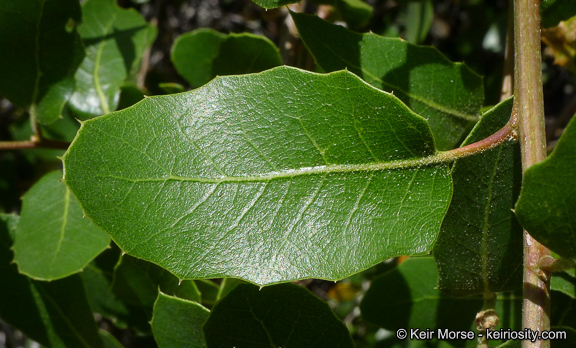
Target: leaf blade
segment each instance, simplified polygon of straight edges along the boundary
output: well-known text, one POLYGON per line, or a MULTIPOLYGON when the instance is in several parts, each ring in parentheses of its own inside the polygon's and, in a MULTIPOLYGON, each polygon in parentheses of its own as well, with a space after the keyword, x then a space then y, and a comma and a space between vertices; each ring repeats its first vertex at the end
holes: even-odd
POLYGON ((142 16, 133 9, 129 10, 118 7, 115 0, 89 0, 82 5, 83 23, 78 29, 86 47, 87 54, 76 74, 77 85, 69 103, 73 110, 83 118, 87 118, 109 113, 117 108, 121 85, 130 75, 140 60, 146 47, 151 44, 156 34, 155 28, 148 24, 142 16))
MULTIPOLYGON (((508 291, 515 290, 521 286, 522 278, 522 255, 523 235, 522 230, 512 211, 519 192, 521 181, 520 148, 517 142, 509 142, 493 149, 456 161, 452 170, 454 182, 454 195, 448 212, 445 217, 439 237, 434 249, 434 255, 438 265, 440 275, 438 287, 444 290, 462 295, 508 291)), ((472 131, 463 146, 484 139, 502 128, 510 119, 513 99, 510 98, 487 112, 472 131)))
POLYGON ((291 12, 301 37, 319 65, 327 72, 347 69, 356 74, 375 87, 393 93, 417 113, 427 118, 433 131, 438 149, 445 150, 456 147, 467 130, 470 123, 478 120, 483 100, 483 87, 481 78, 464 65, 451 63, 436 49, 411 45, 399 39, 384 38, 374 34, 358 34, 340 26, 330 24, 314 16, 291 12))
POLYGON ((425 121, 412 113, 394 97, 370 87, 348 72, 319 75, 283 66, 260 74, 220 78, 200 89, 186 94, 149 98, 129 110, 86 122, 64 160, 67 184, 79 197, 86 214, 113 235, 113 239, 128 253, 161 265, 182 279, 207 278, 231 276, 262 284, 309 277, 339 279, 396 255, 425 253, 430 250, 451 195, 451 180, 445 164, 419 166, 422 157, 434 154, 432 137, 425 121), (173 259, 185 260, 180 267, 173 259), (89 144, 94 141, 100 142, 98 147, 89 144), (136 127, 138 132, 124 131, 136 127), (253 94, 244 94, 245 87, 253 94))
POLYGON ((198 87, 203 85, 217 76, 256 73, 278 66, 283 64, 278 50, 272 42, 264 37, 246 33, 240 34, 222 34, 211 29, 200 29, 179 36, 174 43, 171 52, 171 59, 179 73, 193 86, 198 87))
POLYGON ((203 330, 203 326, 210 314, 210 311, 198 303, 159 293, 158 297, 154 305, 154 312, 151 324, 155 339, 159 347, 183 347, 200 348, 207 347, 203 330))
POLYGON ((17 267, 12 261, 13 254, 11 250, 13 235, 17 234, 12 226, 18 220, 18 216, 0 214, 0 278, 4 284, 9 284, 9 286, 0 286, 0 318, 22 331, 29 337, 46 346, 63 347, 71 346, 78 347, 102 347, 102 342, 98 334, 98 330, 88 303, 80 277, 76 275, 62 279, 50 282, 35 281, 19 273, 17 267))
POLYGON ((576 206, 576 197, 573 184, 576 179, 576 175, 573 166, 576 161, 576 122, 572 119, 564 132, 552 154, 543 161, 532 166, 525 173, 521 192, 515 210, 517 218, 525 229, 538 241, 562 257, 571 258, 576 256, 576 218, 572 212, 576 206))
POLYGON ((3 24, 0 28, 0 43, 5 50, 0 57, 0 93, 18 106, 28 108, 33 116, 43 124, 50 124, 57 120, 65 103, 71 95, 75 87, 74 73, 81 61, 84 54, 80 38, 74 26, 82 20, 79 3, 73 0, 48 1, 44 0, 32 0, 27 2, 1 1, 0 6, 0 20, 3 24))
POLYGON ((83 213, 77 201, 66 186, 59 181, 63 175, 60 171, 55 171, 46 175, 24 195, 22 212, 18 226, 14 245, 15 261, 18 265, 21 272, 34 278, 44 280, 52 280, 62 278, 80 271, 94 258, 101 252, 108 247, 110 240, 107 234, 87 219, 83 218, 83 213))
POLYGON ((204 326, 204 332, 208 346, 213 347, 301 347, 353 347, 353 343, 345 326, 334 314, 325 302, 316 297, 306 289, 291 283, 262 288, 249 284, 240 284, 235 288, 213 308, 204 326))

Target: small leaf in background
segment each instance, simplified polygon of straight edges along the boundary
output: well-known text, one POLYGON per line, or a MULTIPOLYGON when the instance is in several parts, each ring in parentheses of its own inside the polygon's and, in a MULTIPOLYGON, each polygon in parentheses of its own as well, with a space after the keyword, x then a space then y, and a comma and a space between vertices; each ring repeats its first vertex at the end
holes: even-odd
POLYGON ((478 121, 483 99, 483 85, 481 77, 462 64, 449 62, 436 48, 415 46, 400 39, 385 38, 372 33, 366 34, 358 34, 340 26, 328 23, 315 16, 299 13, 291 13, 297 27, 300 36, 320 67, 327 72, 347 69, 356 74, 375 87, 393 93, 415 112, 427 119, 434 134, 437 148, 441 150, 451 149, 458 145, 469 128, 470 123, 478 121))
POLYGON ((572 72, 576 72, 576 17, 572 17, 571 19, 560 22, 557 26, 542 30, 542 40, 547 46, 544 52, 544 54, 554 57, 554 64, 561 66, 572 72))
POLYGON ((151 310, 160 290, 167 294, 177 296, 181 298, 193 301, 200 302, 200 293, 193 281, 184 281, 180 282, 176 277, 164 269, 146 261, 140 260, 127 255, 123 255, 115 269, 114 278, 112 289, 117 298, 129 304, 146 308, 151 310))
POLYGON ((299 2, 302 0, 252 0, 253 2, 262 7, 267 9, 271 9, 280 7, 286 5, 299 2))
POLYGON ((21 215, 17 230, 14 246, 15 260, 20 272, 36 279, 47 280, 59 279, 80 271, 94 258, 101 252, 108 247, 110 240, 108 235, 84 216, 81 208, 73 195, 64 183, 60 182, 62 171, 56 171, 47 174, 40 180, 24 195, 21 215))
POLYGON ((121 86, 137 66, 145 50, 154 40, 157 30, 152 26, 137 12, 133 9, 123 9, 117 6, 114 0, 88 0, 82 6, 83 23, 78 29, 86 48, 86 56, 80 67, 76 73, 77 87, 70 100, 71 107, 80 117, 87 118, 108 113, 115 110, 118 104, 121 86))
POLYGON ((84 52, 80 38, 75 28, 76 24, 82 21, 79 2, 75 0, 56 0, 52 1, 38 0, 15 1, 11 0, 0 0, 0 46, 2 50, 0 57, 0 94, 17 106, 28 108, 32 116, 38 121, 44 124, 49 124, 57 120, 64 105, 75 89, 74 74, 82 59, 84 52))
POLYGON ((137 332, 141 334, 140 338, 152 342, 150 322, 151 307, 144 307, 138 304, 132 305, 118 298, 113 292, 113 284, 114 270, 120 257, 121 252, 113 243, 111 248, 106 250, 102 253, 85 268, 80 274, 83 281, 88 299, 93 311, 114 325, 117 329, 128 329, 137 332))
POLYGON ((117 109, 120 110, 124 109, 133 105, 145 98, 145 93, 134 85, 128 84, 121 87, 120 97, 118 103, 117 109))
POLYGON ((181 93, 186 91, 184 87, 184 86, 181 85, 176 83, 161 83, 157 86, 165 93, 163 94, 170 94, 181 93))
POLYGON ((18 217, 13 215, 0 214, 0 278, 2 285, 0 289, 0 319, 25 333, 30 338, 45 346, 58 347, 102 347, 102 343, 90 308, 86 299, 81 279, 76 275, 59 280, 50 282, 34 281, 18 272, 17 266, 12 261, 12 237, 16 234, 14 225, 18 223, 18 217))
POLYGON ((104 330, 100 329, 99 332, 101 338, 103 342, 103 347, 106 348, 124 348, 124 346, 110 333, 104 330))
POLYGON ((202 300, 201 304, 205 306, 212 307, 220 298, 220 297, 224 295, 223 292, 225 289, 214 282, 214 281, 206 279, 200 279, 195 281, 195 283, 201 295, 202 300))
MULTIPOLYGON (((522 172, 519 146, 518 142, 508 142, 493 149, 455 161, 452 171, 454 186, 454 193, 449 210, 444 219, 438 240, 433 251, 439 270, 439 288, 456 295, 464 295, 514 290, 522 287, 523 267, 523 232, 512 211, 520 190, 522 172)), ((507 123, 512 112, 512 97, 487 112, 471 132, 463 145, 467 145, 483 139, 495 133, 507 123)))
POLYGON ((576 2, 572 0, 547 0, 545 1, 540 1, 541 24, 542 28, 549 28, 557 26, 561 21, 564 21, 576 16, 576 2))
POLYGON ((260 284, 267 284, 305 278, 340 279, 394 256, 426 253, 431 250, 451 196, 451 180, 445 163, 420 167, 422 158, 435 154, 432 136, 425 120, 414 114, 394 96, 371 87, 347 71, 323 75, 286 67, 280 67, 259 74, 222 77, 204 87, 188 93, 148 98, 131 108, 85 122, 76 139, 65 156, 66 182, 79 199, 87 215, 109 232, 124 252, 164 267, 181 279, 233 277, 260 284))
POLYGON ((572 118, 551 155, 543 161, 532 166, 525 173, 521 192, 515 210, 517 218, 525 229, 538 241, 562 257, 569 258, 576 257, 576 208, 576 149, 576 118, 572 118))
POLYGON ((406 23, 406 29, 405 38, 409 43, 418 44, 424 41, 430 29, 434 16, 434 10, 432 0, 408 0, 405 6, 403 17, 406 23))
POLYGON ((204 85, 218 75, 236 75, 260 72, 283 64, 278 49, 268 38, 247 33, 226 35, 211 29, 199 29, 192 32, 183 34, 177 38, 173 46, 171 56, 173 63, 180 75, 186 79, 192 86, 197 87, 204 85))
MULTIPOLYGON (((483 301, 481 296, 459 297, 451 297, 435 287, 438 281, 438 274, 433 257, 417 257, 409 259, 393 270, 373 280, 360 305, 361 315, 365 320, 378 325, 386 330, 395 331, 401 328, 406 329, 412 328, 427 329, 449 329, 453 331, 472 331, 477 332, 475 321, 476 314, 482 309, 483 301)), ((496 312, 501 319, 498 328, 509 328, 517 330, 521 327, 521 314, 522 298, 521 294, 505 293, 499 295, 496 306, 496 312)), ((476 347, 477 340, 451 340, 446 342, 455 347, 476 347)))
POLYGON ((288 348, 295 347, 354 347, 346 327, 332 312, 327 304, 304 288, 294 284, 289 283, 260 288, 250 284, 240 284, 235 288, 213 308, 207 321, 204 326, 205 337, 209 347, 247 347, 251 348, 278 347, 288 348))
POLYGON ((310 2, 317 4, 324 4, 332 6, 333 10, 328 12, 327 19, 331 21, 344 21, 349 27, 354 29, 361 28, 369 24, 370 18, 372 17, 373 7, 362 0, 313 0, 310 2))
POLYGON ((572 269, 564 272, 559 272, 553 273, 550 284, 551 290, 559 291, 575 299, 576 299, 576 280, 575 276, 576 270, 572 269))
POLYGON ((207 347, 203 330, 203 326, 209 316, 210 311, 198 303, 159 293, 158 297, 154 305, 153 315, 151 324, 155 339, 160 348, 200 348, 207 347))

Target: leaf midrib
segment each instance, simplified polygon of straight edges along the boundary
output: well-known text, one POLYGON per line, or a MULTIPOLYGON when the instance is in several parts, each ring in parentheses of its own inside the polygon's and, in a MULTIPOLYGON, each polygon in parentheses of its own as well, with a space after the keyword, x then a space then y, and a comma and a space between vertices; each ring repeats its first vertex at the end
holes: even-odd
POLYGON ((437 154, 417 159, 400 160, 385 162, 378 162, 363 164, 335 164, 294 169, 249 176, 223 176, 211 178, 209 177, 187 177, 168 174, 164 177, 154 178, 130 178, 114 175, 97 175, 100 177, 112 178, 132 182, 162 182, 171 180, 175 181, 194 182, 210 184, 249 182, 267 182, 273 180, 291 178, 301 176, 316 175, 341 174, 359 172, 370 172, 400 169, 415 169, 445 162, 449 160, 441 151, 437 154))
MULTIPOLYGON (((107 40, 102 40, 98 46, 94 63, 93 77, 94 79, 94 86, 97 92, 100 101, 101 107, 104 115, 110 113, 110 108, 108 104, 107 99, 100 83, 100 77, 99 73, 100 69, 100 63, 103 50, 107 40)), ((110 31, 110 29, 114 24, 117 18, 117 13, 114 13, 111 20, 106 27, 104 33, 104 38, 110 31)))

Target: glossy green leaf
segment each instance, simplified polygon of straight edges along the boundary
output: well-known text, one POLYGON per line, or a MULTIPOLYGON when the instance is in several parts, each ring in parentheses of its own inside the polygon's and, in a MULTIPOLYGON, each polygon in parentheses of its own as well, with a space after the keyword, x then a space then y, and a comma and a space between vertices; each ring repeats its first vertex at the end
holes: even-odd
POLYGON ((207 321, 204 326, 204 333, 209 347, 234 347, 238 348, 281 347, 285 348, 298 347, 354 347, 346 327, 332 312, 327 304, 304 288, 294 284, 288 283, 261 288, 248 284, 240 284, 213 308, 207 321))
POLYGON ((65 103, 73 92, 75 84, 74 74, 84 55, 80 38, 74 26, 82 20, 78 0, 28 0, 24 1, 0 0, 0 46, 2 50, 0 57, 0 94, 18 106, 28 108, 32 116, 41 123, 49 124, 57 120, 65 103))
POLYGON ((516 215, 523 227, 538 241, 562 257, 571 258, 576 257, 576 216, 574 212, 576 208, 576 172, 575 168, 576 158, 576 119, 572 119, 559 141, 551 155, 543 161, 530 167, 525 173, 521 193, 516 206, 516 215))
POLYGON ((572 270, 566 272, 562 272, 554 273, 551 279, 550 286, 552 290, 559 291, 575 299, 576 299, 576 283, 575 272, 572 268, 572 270))
POLYGON ((372 33, 358 34, 343 27, 325 22, 317 17, 300 13, 291 13, 297 27, 300 36, 320 67, 327 72, 346 69, 356 74, 373 86, 393 93, 414 111, 427 119, 434 134, 438 149, 443 150, 456 147, 462 139, 471 123, 478 120, 483 100, 483 88, 482 79, 463 64, 449 62, 436 48, 416 46, 399 39, 385 38, 372 33))
POLYGON ((49 282, 34 281, 18 272, 16 265, 12 261, 13 255, 11 250, 13 234, 16 234, 14 226, 18 220, 18 216, 0 214, 0 278, 2 286, 0 286, 0 319, 19 329, 32 339, 46 346, 55 347, 101 347, 102 345, 92 313, 85 296, 83 286, 79 276, 72 276, 60 280, 49 282))
POLYGON ((133 9, 122 9, 116 5, 115 0, 88 0, 82 5, 83 23, 78 29, 83 39, 87 54, 76 74, 77 88, 70 100, 71 107, 82 117, 89 117, 105 114, 116 109, 120 93, 120 88, 123 83, 137 66, 146 47, 151 44, 156 34, 155 28, 147 23, 143 17, 133 9))
POLYGON ((195 302, 185 300, 160 293, 154 305, 154 310, 151 324, 155 339, 160 348, 175 348, 179 347, 188 348, 198 348, 207 347, 203 330, 203 326, 208 318, 210 311, 201 305, 195 302))
POLYGON ((151 310, 160 290, 164 293, 193 301, 200 301, 200 293, 195 285, 193 281, 181 281, 173 275, 164 269, 148 262, 125 255, 123 255, 115 269, 114 278, 112 288, 117 297, 126 303, 147 308, 151 310))
POLYGON ((540 2, 541 20, 541 24, 543 28, 548 28, 556 26, 562 21, 568 20, 572 17, 576 16, 576 2, 572 0, 548 0, 540 2))
POLYGON ((302 0, 251 0, 258 5, 267 9, 271 9, 280 7, 286 5, 298 2, 302 0))
POLYGON ((47 280, 59 279, 80 271, 95 257, 101 252, 108 247, 110 240, 107 234, 83 216, 83 212, 74 196, 64 183, 60 182, 63 172, 55 171, 46 175, 39 181, 24 195, 21 215, 14 244, 15 260, 20 272, 36 279, 47 280))
POLYGON ((236 75, 260 72, 283 64, 278 49, 268 38, 247 33, 226 35, 211 29, 201 29, 179 36, 172 47, 171 58, 177 70, 192 86, 197 87, 204 85, 218 75, 236 75))
MULTIPOLYGON (((438 273, 433 257, 420 257, 409 259, 393 270, 380 276, 373 280, 360 305, 361 314, 364 319, 378 325, 387 330, 392 330, 394 335, 398 329, 418 329, 425 330, 448 329, 454 331, 472 331, 477 334, 475 321, 476 315, 482 308, 483 300, 482 296, 452 297, 437 289, 438 273)), ((496 329, 505 328, 519 329, 521 325, 521 314, 522 298, 521 294, 505 293, 499 295, 496 306, 496 311, 501 320, 496 329)), ((478 341, 474 340, 447 340, 449 344, 455 347, 476 347, 478 341)))
POLYGON ((79 199, 87 215, 108 232, 125 252, 164 267, 182 279, 207 278, 231 276, 262 284, 305 278, 341 279, 393 256, 430 252, 451 197, 451 181, 446 164, 424 165, 422 157, 434 156, 433 139, 425 120, 414 114, 393 96, 371 87, 347 71, 321 75, 282 66, 260 74, 219 78, 202 88, 188 93, 148 98, 129 109, 85 122, 65 157, 66 182, 79 199))
MULTIPOLYGON (((444 219, 437 243, 434 248, 434 255, 440 272, 439 288, 459 295, 496 292, 514 290, 522 286, 523 266, 523 232, 512 211, 520 189, 522 175, 519 144, 515 142, 509 142, 493 149, 456 161, 453 167, 454 193, 450 207, 444 219)), ((495 133, 507 123, 512 111, 512 99, 508 99, 486 113, 470 134, 463 145, 467 145, 485 138, 495 133)))

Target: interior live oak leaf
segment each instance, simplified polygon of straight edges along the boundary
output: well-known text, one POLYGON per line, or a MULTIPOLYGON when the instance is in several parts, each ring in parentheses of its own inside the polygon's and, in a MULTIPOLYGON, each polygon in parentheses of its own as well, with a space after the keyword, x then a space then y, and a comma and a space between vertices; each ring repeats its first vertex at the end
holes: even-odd
POLYGON ((341 279, 393 256, 429 253, 435 241, 452 194, 452 183, 447 165, 425 160, 437 154, 429 126, 423 118, 415 114, 394 96, 374 88, 347 71, 322 75, 281 66, 258 74, 222 77, 192 92, 148 98, 130 108, 85 122, 64 158, 65 181, 78 199, 88 217, 105 230, 126 253, 160 265, 182 279, 224 277, 238 277, 260 285, 306 278, 341 279))

